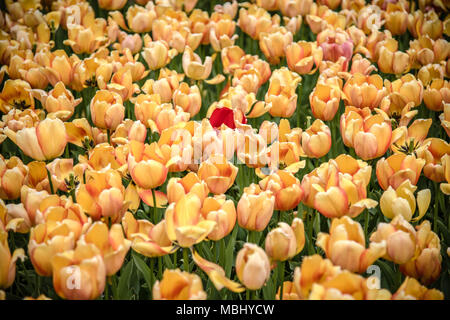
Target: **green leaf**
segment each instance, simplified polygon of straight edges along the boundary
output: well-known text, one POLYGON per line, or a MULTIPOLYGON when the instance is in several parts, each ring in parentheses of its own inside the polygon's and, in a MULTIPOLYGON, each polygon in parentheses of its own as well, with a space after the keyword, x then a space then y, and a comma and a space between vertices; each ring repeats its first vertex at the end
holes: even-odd
POLYGON ((129 289, 130 285, 130 281, 133 269, 133 262, 134 261, 130 260, 129 261, 125 267, 121 270, 119 278, 118 289, 118 298, 122 300, 129 300, 131 297, 131 293, 129 289))
POLYGON ((151 291, 153 286, 152 279, 153 277, 152 272, 148 265, 135 253, 133 252, 132 254, 133 260, 138 270, 140 271, 144 278, 150 291, 151 291))

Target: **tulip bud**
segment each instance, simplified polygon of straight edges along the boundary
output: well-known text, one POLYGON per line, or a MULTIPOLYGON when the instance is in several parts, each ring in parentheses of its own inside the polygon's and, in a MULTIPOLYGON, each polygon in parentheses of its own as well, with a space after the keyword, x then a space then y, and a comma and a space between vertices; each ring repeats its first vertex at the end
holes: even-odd
POLYGON ((261 288, 270 277, 270 263, 266 253, 261 248, 254 244, 250 243, 245 243, 243 248, 238 253, 236 259, 236 272, 239 279, 249 290, 257 290, 261 288))
POLYGON ((295 218, 291 227, 283 221, 279 223, 277 228, 273 229, 267 234, 265 242, 265 250, 270 259, 274 261, 284 261, 292 258, 303 249, 305 239, 303 223, 301 219, 295 218))
POLYGON ((233 201, 226 199, 225 195, 214 196, 206 198, 203 203, 201 210, 203 217, 207 220, 216 222, 216 225, 212 232, 208 236, 208 238, 214 241, 218 241, 228 235, 233 229, 235 225, 236 221, 236 210, 233 201))

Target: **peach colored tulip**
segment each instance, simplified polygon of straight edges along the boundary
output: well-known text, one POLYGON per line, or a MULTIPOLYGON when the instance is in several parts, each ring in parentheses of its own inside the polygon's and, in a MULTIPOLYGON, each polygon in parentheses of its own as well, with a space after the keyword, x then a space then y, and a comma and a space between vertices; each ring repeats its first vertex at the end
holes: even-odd
POLYGON ((19 258, 23 261, 26 257, 23 249, 19 248, 14 250, 13 254, 11 254, 8 244, 8 233, 5 231, 0 229, 0 256, 1 260, 0 267, 0 288, 6 288, 10 287, 13 283, 15 279, 16 273, 16 262, 19 258))
POLYGON ((236 221, 236 209, 234 204, 232 200, 226 200, 225 195, 217 195, 215 196, 206 198, 203 202, 201 213, 205 219, 216 222, 216 224, 212 232, 208 234, 208 239, 215 241, 222 239, 230 233, 233 229, 235 225, 236 221))
POLYGON ((367 198, 367 193, 366 188, 370 181, 372 169, 367 163, 360 160, 357 160, 348 155, 342 154, 335 159, 323 164, 307 175, 303 177, 301 185, 304 192, 304 203, 308 206, 314 208, 327 217, 333 218, 340 217, 347 215, 351 217, 357 217, 365 208, 370 209, 377 205, 376 201, 367 198))
POLYGON ((117 93, 112 91, 104 90, 98 90, 90 103, 90 108, 92 120, 95 125, 100 128, 111 130, 115 130, 122 120, 123 120, 124 116, 125 109, 122 103, 122 97, 117 93))
POLYGON ((47 118, 39 122, 35 127, 20 129, 17 133, 7 128, 5 130, 5 134, 28 156, 36 160, 49 160, 58 157, 63 153, 67 143, 67 138, 64 124, 61 120, 47 118))
POLYGON ((69 250, 55 255, 51 262, 53 271, 53 285, 56 292, 61 298, 73 300, 80 300, 95 299, 103 292, 106 282, 106 268, 100 251, 94 244, 78 244, 74 250, 69 250))
POLYGON ((106 269, 106 276, 113 276, 122 266, 126 255, 131 245, 131 241, 125 238, 121 224, 113 224, 108 230, 108 226, 102 222, 98 221, 89 227, 79 240, 77 245, 84 244, 93 244, 101 251, 106 269))
POLYGON ((252 243, 245 243, 242 249, 238 253, 236 259, 236 272, 239 279, 249 290, 257 290, 261 288, 270 277, 270 266, 269 259, 263 249, 252 243))
POLYGON ((297 100, 296 87, 301 81, 301 77, 296 73, 291 71, 285 67, 283 67, 275 71, 274 71, 270 79, 269 88, 265 96, 265 102, 268 104, 272 103, 272 107, 268 110, 270 114, 275 117, 291 117, 296 108, 297 100))
POLYGON ((327 154, 331 147, 331 132, 329 128, 325 123, 318 119, 313 122, 313 124, 302 133, 302 147, 307 156, 314 158, 319 158, 327 154))
POLYGON ((175 252, 177 248, 174 246, 168 237, 166 230, 166 224, 165 220, 160 221, 157 225, 153 225, 149 220, 136 220, 131 212, 127 211, 122 219, 122 223, 127 239, 132 241, 132 247, 135 251, 148 257, 158 257, 175 252))
POLYGON ((98 3, 100 8, 107 10, 118 10, 122 9, 125 6, 126 2, 125 0, 99 0, 98 3))
POLYGON ((125 24, 125 20, 121 12, 117 11, 114 11, 110 13, 111 16, 121 28, 128 31, 130 30, 137 33, 144 33, 152 31, 152 24, 155 19, 157 15, 153 2, 149 2, 145 7, 134 5, 129 7, 126 13, 126 17, 127 25, 125 24))
POLYGON ((47 93, 42 90, 34 90, 33 94, 41 103, 44 107, 48 113, 49 117, 55 117, 59 118, 63 120, 68 120, 73 114, 77 105, 81 103, 82 99, 81 98, 75 99, 72 93, 68 90, 66 88, 63 82, 60 81, 54 85, 54 88, 47 93))
POLYGON ((368 107, 371 109, 379 107, 381 101, 387 94, 387 90, 383 86, 383 79, 377 74, 373 75, 365 76, 359 73, 356 73, 346 82, 343 88, 343 91, 345 95, 345 99, 346 105, 355 106, 353 107, 362 108, 368 107))
POLYGON ((394 300, 412 300, 410 299, 419 300, 443 300, 444 296, 442 292, 436 289, 429 289, 422 285, 415 279, 410 277, 406 277, 403 283, 393 295, 392 298, 394 300))
POLYGON ((361 273, 365 272, 370 265, 385 254, 386 250, 386 242, 371 242, 369 248, 366 249, 364 233, 360 224, 345 216, 341 218, 333 219, 331 225, 329 234, 323 233, 318 233, 317 245, 325 251, 327 257, 335 264, 352 272, 361 273))
POLYGON ((233 184, 237 175, 238 168, 231 163, 227 161, 225 157, 222 157, 219 155, 215 156, 212 156, 207 160, 201 163, 199 168, 198 173, 199 178, 205 181, 210 191, 214 194, 221 194, 226 192, 233 184))
POLYGON ((289 44, 286 48, 286 57, 288 66, 291 70, 296 72, 301 75, 313 73, 316 71, 321 62, 323 58, 323 52, 322 48, 317 46, 315 42, 299 41, 289 44))
POLYGON ((349 106, 345 108, 345 112, 341 117, 341 132, 344 144, 355 149, 356 154, 364 160, 374 159, 383 156, 389 148, 391 142, 392 132, 390 120, 386 114, 382 110, 377 110, 377 114, 373 115, 369 108, 360 109, 349 106))
POLYGON ((403 217, 402 215, 397 215, 391 222, 390 224, 384 223, 379 223, 376 231, 371 235, 370 240, 372 242, 386 242, 386 253, 384 257, 385 258, 392 261, 397 264, 402 264, 407 262, 414 257, 416 246, 416 231, 413 226, 408 223, 403 217))
POLYGON ((150 70, 156 70, 161 68, 165 66, 169 63, 171 59, 173 54, 170 50, 169 45, 163 40, 159 40, 157 41, 153 41, 146 43, 145 47, 142 52, 142 56, 147 64, 150 70))
POLYGON ((425 220, 418 226, 416 226, 417 231, 416 244, 416 251, 414 259, 412 259, 405 263, 400 265, 400 270, 404 275, 415 278, 425 285, 428 285, 435 281, 439 276, 441 272, 441 267, 442 257, 440 252, 441 248, 439 237, 431 229, 431 225, 429 221, 425 220))
POLYGON ((174 91, 172 101, 175 106, 180 106, 184 111, 189 113, 192 119, 200 110, 202 103, 202 99, 199 88, 196 85, 189 87, 188 83, 182 82, 178 88, 174 91))
POLYGON ((319 80, 309 96, 309 98, 312 114, 313 112, 314 117, 323 121, 329 121, 333 119, 338 109, 341 98, 341 88, 328 81, 321 81, 319 80))
POLYGON ((244 188, 244 192, 237 205, 237 213, 238 223, 241 227, 251 231, 261 231, 266 228, 273 214, 275 202, 275 198, 270 190, 263 192, 257 184, 252 184, 248 187, 244 188))
POLYGON ((20 195, 20 191, 25 180, 25 178, 28 173, 28 169, 22 162, 19 158, 14 156, 9 159, 6 159, 2 156, 0 156, 0 199, 8 200, 12 200, 17 199, 20 195))
POLYGON ((435 79, 425 88, 423 95, 423 100, 427 108, 434 111, 444 111, 444 105, 450 103, 450 84, 448 81, 440 79, 435 79))
POLYGON ((31 91, 30 85, 26 82, 22 80, 14 80, 8 79, 5 83, 1 93, 0 94, 0 110, 4 113, 6 113, 13 108, 21 109, 25 109, 29 108, 34 109, 35 103, 30 91, 31 91))
POLYGON ((284 261, 292 258, 303 249, 305 242, 305 237, 303 221, 295 217, 290 227, 287 223, 281 222, 279 223, 277 228, 271 230, 267 235, 265 241, 265 250, 269 258, 273 261, 284 261))
POLYGON ((31 228, 28 250, 31 261, 37 273, 42 276, 52 276, 53 270, 51 260, 56 254, 61 253, 74 248, 75 242, 75 238, 74 234, 69 227, 68 224, 50 220, 51 221, 38 225, 32 229, 31 228))
POLYGON ((376 171, 378 182, 382 189, 385 190, 391 185, 395 190, 399 186, 406 180, 410 180, 411 184, 416 185, 420 176, 420 174, 426 162, 424 159, 417 158, 413 155, 406 155, 402 153, 391 155, 390 157, 381 159, 377 161, 376 171))
POLYGON ((213 59, 210 57, 206 57, 204 63, 201 62, 201 58, 196 54, 193 51, 188 45, 184 51, 182 61, 183 70, 187 77, 196 80, 204 80, 209 77, 211 72, 213 59))
POLYGON ((125 189, 122 183, 121 175, 116 171, 111 169, 110 170, 96 171, 86 171, 86 183, 80 184, 77 188, 75 193, 77 202, 81 205, 84 211, 94 220, 99 220, 103 217, 106 219, 111 219, 112 222, 119 222, 127 209, 128 205, 124 200, 124 195, 125 189))
POLYGON ((392 35, 400 35, 405 33, 407 28, 408 13, 402 5, 398 3, 396 4, 390 2, 387 6, 384 17, 385 17, 385 26, 390 32, 391 30, 392 35))
POLYGON ((249 35, 253 40, 259 40, 260 32, 269 32, 273 26, 279 26, 280 19, 278 15, 271 16, 267 11, 262 8, 255 5, 251 5, 247 9, 243 8, 239 11, 239 15, 238 24, 242 31, 249 35))
POLYGON ((261 50, 267 59, 271 64, 280 64, 281 58, 285 57, 285 51, 286 47, 292 43, 293 39, 292 33, 283 27, 278 27, 277 29, 273 28, 270 32, 261 32, 259 36, 259 45, 261 50))

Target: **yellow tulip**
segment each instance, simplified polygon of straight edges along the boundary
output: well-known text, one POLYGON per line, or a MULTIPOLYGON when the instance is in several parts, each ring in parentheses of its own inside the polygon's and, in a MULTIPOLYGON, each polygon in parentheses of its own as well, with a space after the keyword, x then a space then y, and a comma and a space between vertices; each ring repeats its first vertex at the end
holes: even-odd
POLYGON ((204 219, 201 210, 201 200, 194 194, 186 194, 179 199, 176 203, 171 203, 166 210, 165 215, 167 235, 171 241, 177 241, 178 245, 185 248, 193 246, 193 245, 202 241, 213 231, 216 226, 216 222, 214 221, 204 219))

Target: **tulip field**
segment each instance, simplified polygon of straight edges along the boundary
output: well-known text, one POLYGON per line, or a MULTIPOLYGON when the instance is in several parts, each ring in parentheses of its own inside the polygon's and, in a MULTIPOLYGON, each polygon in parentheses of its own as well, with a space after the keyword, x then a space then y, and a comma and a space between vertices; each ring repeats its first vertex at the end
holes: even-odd
POLYGON ((450 300, 450 2, 443 0, 251 0, 245 1, 170 0, 7 0, 0 2, 0 300, 341 300, 450 300))

